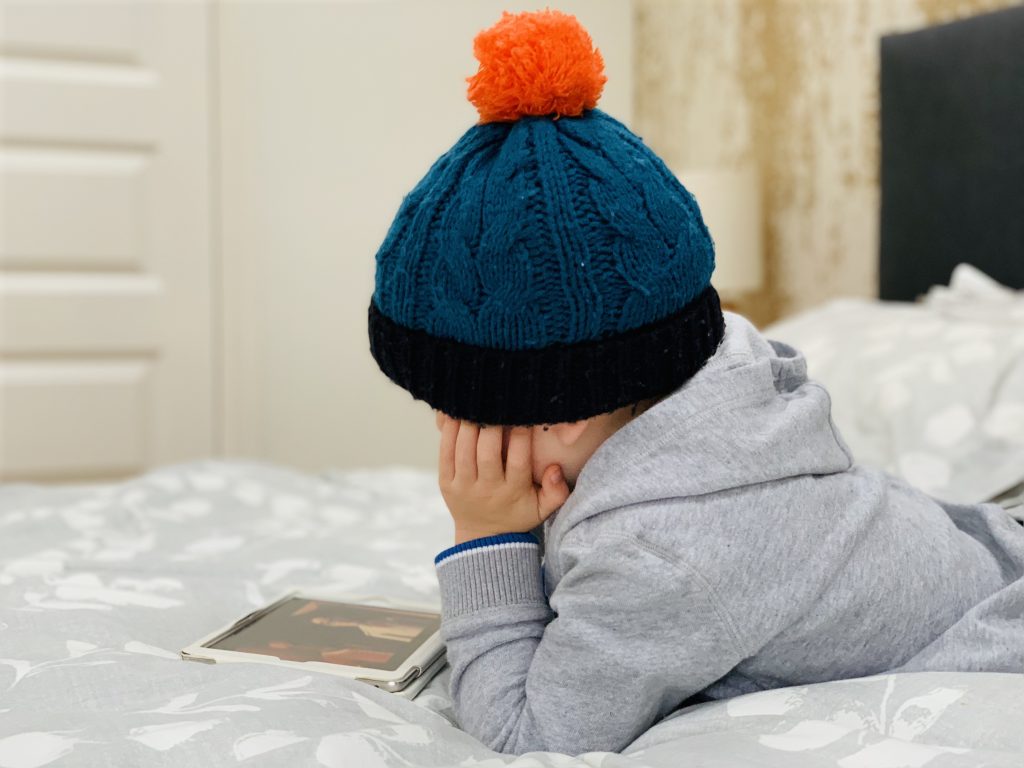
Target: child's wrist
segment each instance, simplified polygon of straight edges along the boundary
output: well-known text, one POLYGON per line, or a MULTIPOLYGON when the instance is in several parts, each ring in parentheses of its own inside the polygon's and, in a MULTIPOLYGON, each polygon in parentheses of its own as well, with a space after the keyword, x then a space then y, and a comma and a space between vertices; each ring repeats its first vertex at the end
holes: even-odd
POLYGON ((492 534, 480 532, 466 531, 456 529, 454 539, 454 544, 456 545, 487 536, 492 534))
POLYGON ((471 529, 457 529, 455 531, 455 539, 454 544, 458 545, 472 540, 509 533, 511 532, 506 530, 497 531, 493 530, 471 529))

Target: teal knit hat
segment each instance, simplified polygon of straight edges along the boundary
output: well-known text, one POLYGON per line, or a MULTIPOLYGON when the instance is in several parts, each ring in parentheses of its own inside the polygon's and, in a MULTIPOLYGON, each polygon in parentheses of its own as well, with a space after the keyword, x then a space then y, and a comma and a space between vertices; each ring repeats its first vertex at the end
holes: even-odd
POLYGON ((414 396, 453 417, 486 424, 525 425, 576 421, 675 390, 697 372, 720 344, 725 325, 717 295, 709 281, 715 265, 713 244, 694 198, 641 139, 595 105, 604 82, 602 57, 575 18, 553 10, 509 15, 476 37, 474 51, 481 65, 468 90, 482 117, 434 165, 404 200, 376 257, 376 286, 368 311, 370 350, 384 373, 414 396))

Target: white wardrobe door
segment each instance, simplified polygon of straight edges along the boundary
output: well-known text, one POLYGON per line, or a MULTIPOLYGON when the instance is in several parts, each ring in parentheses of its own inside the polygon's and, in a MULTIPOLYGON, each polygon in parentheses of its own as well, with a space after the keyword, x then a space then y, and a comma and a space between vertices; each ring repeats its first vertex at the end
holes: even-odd
POLYGON ((49 2, 37 0, 4 0, 0 5, 0 480, 79 480, 124 476, 157 464, 209 454, 215 447, 212 285, 214 275, 210 244, 209 78, 208 4, 202 3, 49 2))

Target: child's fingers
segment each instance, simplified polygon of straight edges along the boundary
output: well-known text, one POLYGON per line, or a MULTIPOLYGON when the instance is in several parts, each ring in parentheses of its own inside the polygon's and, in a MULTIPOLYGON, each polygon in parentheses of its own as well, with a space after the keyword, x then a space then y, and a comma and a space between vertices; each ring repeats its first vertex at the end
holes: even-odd
POLYGON ((459 421, 443 415, 440 426, 441 430, 441 438, 439 454, 439 480, 441 484, 450 484, 454 477, 455 471, 455 453, 456 439, 459 428, 459 421))
POLYGON ((543 482, 538 497, 538 513, 539 521, 543 522, 566 502, 570 493, 567 482, 563 476, 559 465, 551 465, 546 468, 542 478, 543 482))
POLYGON ((479 479, 492 483, 504 481, 504 473, 501 456, 502 438, 502 428, 498 426, 485 426, 479 433, 477 445, 477 469, 479 479))
POLYGON ((532 474, 531 457, 532 439, 531 430, 525 427, 517 426, 511 430, 509 441, 505 471, 505 477, 507 481, 517 484, 532 484, 532 474))
POLYGON ((474 482, 477 477, 476 457, 477 449, 477 441, 479 429, 476 423, 460 419, 460 426, 456 441, 455 460, 455 472, 457 477, 461 477, 465 481, 474 482))

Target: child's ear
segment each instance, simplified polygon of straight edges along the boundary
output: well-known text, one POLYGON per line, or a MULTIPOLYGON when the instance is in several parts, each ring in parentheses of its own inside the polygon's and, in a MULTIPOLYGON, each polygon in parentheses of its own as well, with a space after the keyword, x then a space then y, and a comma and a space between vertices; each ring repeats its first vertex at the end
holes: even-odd
POLYGON ((581 420, 570 423, 559 423, 551 425, 550 430, 553 431, 558 440, 567 446, 574 444, 586 429, 588 424, 588 420, 581 420))

